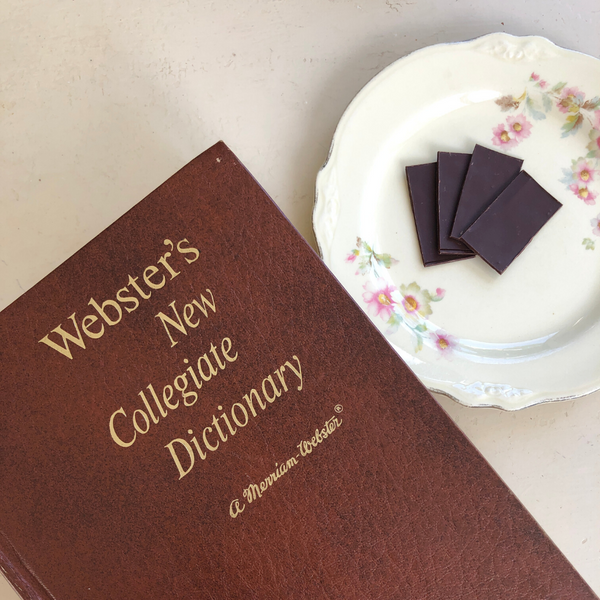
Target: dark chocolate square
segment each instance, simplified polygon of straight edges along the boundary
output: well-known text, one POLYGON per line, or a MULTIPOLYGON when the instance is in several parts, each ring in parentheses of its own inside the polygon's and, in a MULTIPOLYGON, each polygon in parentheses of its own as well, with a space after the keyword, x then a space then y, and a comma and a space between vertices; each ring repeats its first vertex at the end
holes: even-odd
POLYGON ((462 239, 491 266, 499 273, 503 272, 522 251, 541 228, 563 205, 545 190, 526 172, 522 171, 517 177, 464 233, 462 239))
POLYGON ((457 209, 451 233, 452 238, 458 239, 508 185, 518 174, 521 168, 523 160, 497 152, 476 144, 471 160, 457 209))
POLYGON ((406 167, 407 180, 422 257, 424 266, 429 266, 470 257, 463 254, 457 255, 440 255, 438 248, 437 207, 437 162, 406 167))
POLYGON ((450 238, 458 203, 471 159, 472 154, 442 152, 438 152, 437 158, 438 190, 437 198, 438 206, 438 248, 441 255, 452 254, 461 254, 472 256, 473 252, 461 241, 450 238))

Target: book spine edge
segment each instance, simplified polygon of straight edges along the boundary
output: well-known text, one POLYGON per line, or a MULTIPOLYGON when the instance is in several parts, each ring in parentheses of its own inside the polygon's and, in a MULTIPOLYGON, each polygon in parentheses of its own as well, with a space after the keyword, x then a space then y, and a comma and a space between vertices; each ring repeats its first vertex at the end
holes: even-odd
POLYGON ((19 596, 24 600, 56 600, 56 598, 50 594, 37 577, 27 566, 22 560, 19 554, 3 532, 0 530, 0 572, 19 596))

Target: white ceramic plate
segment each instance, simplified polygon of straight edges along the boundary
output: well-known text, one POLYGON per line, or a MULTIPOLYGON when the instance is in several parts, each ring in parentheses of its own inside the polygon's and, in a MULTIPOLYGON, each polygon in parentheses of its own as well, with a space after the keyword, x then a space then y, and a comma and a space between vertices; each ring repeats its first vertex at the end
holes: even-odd
POLYGON ((600 388, 600 141, 600 60, 560 48, 542 38, 493 34, 473 41, 429 47, 397 61, 374 78, 349 105, 336 130, 329 157, 317 180, 314 227, 322 256, 336 276, 428 388, 471 406, 497 406, 511 411, 542 402, 578 397, 600 388), (404 166, 435 161, 437 151, 472 152, 475 142, 524 159, 524 168, 564 205, 502 276, 498 274, 479 258, 423 268, 404 173, 404 166))

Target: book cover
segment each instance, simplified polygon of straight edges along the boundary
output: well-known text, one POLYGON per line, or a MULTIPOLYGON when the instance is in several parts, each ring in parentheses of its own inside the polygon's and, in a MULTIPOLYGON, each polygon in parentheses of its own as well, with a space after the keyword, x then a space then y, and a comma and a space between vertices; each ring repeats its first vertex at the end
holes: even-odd
POLYGON ((221 142, 203 153, 0 314, 0 567, 24 600, 140 599, 450 599, 583 599, 596 597, 527 512, 409 370, 228 148, 221 142))

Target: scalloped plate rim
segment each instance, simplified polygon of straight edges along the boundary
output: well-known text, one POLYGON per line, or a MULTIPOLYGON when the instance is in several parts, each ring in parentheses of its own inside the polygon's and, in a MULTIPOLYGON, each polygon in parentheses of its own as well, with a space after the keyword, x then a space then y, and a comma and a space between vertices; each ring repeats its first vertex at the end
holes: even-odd
MULTIPOLYGON (((334 167, 334 157, 337 150, 338 140, 352 111, 369 92, 370 88, 376 85, 386 74, 400 63, 421 54, 449 46, 465 46, 472 45, 496 38, 523 46, 530 42, 545 45, 560 53, 577 54, 583 58, 598 61, 599 59, 583 52, 562 47, 545 37, 535 35, 517 36, 502 32, 497 32, 460 41, 447 42, 426 46, 415 50, 393 61, 368 81, 350 101, 344 110, 334 132, 327 156, 316 177, 312 221, 312 229, 321 259, 329 267, 324 250, 324 244, 319 233, 319 213, 323 206, 325 194, 324 181, 334 167)), ((499 400, 495 403, 488 394, 485 402, 477 402, 477 396, 461 394, 459 390, 451 390, 435 386, 441 382, 415 374, 430 392, 446 396, 461 405, 472 408, 495 408, 509 412, 513 412, 542 404, 573 400, 587 396, 600 390, 600 380, 592 389, 588 389, 568 395, 534 397, 530 401, 516 406, 499 400)), ((535 390, 531 390, 531 395, 535 395, 535 390)))

